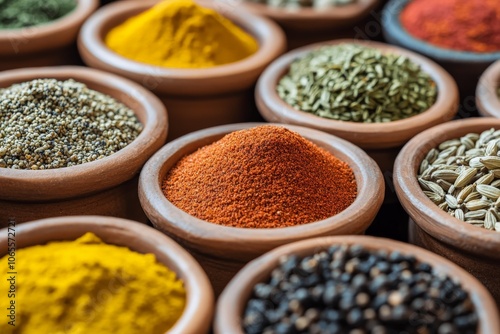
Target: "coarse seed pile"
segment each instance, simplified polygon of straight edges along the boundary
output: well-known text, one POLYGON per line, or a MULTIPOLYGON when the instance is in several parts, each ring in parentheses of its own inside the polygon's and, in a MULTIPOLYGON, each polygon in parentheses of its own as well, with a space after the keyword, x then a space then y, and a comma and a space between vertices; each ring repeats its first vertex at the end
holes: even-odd
POLYGON ((75 9, 77 5, 77 0, 0 0, 0 29, 17 29, 45 24, 60 18, 66 15, 75 9))
POLYGON ((282 127, 268 125, 234 132, 213 143, 181 159, 166 176, 162 187, 166 198, 179 208, 194 216, 209 222, 235 227, 256 228, 269 228, 293 226, 321 220, 333 216, 345 209, 356 199, 357 187, 353 172, 347 164, 298 134, 282 127))
POLYGON ((301 333, 320 334, 398 334, 402 333, 415 334, 475 334, 478 323, 478 317, 469 295, 458 282, 447 276, 434 271, 431 265, 418 261, 414 256, 393 252, 368 250, 359 245, 338 245, 310 256, 300 257, 294 255, 282 258, 278 267, 272 271, 270 279, 255 286, 251 297, 246 306, 242 322, 246 334, 297 334, 301 333))
POLYGON ((72 80, 60 81, 53 79, 37 79, 32 81, 16 84, 4 89, 0 89, 0 168, 41 170, 74 166, 104 158, 122 149, 133 141, 142 130, 142 126, 132 110, 111 97, 90 89, 84 84, 72 80))
POLYGON ((322 47, 294 61, 291 65, 289 71, 279 82, 277 88, 278 95, 288 104, 299 110, 329 119, 345 121, 371 123, 391 122, 417 115, 427 110, 435 103, 437 96, 437 86, 428 74, 422 71, 418 65, 405 56, 387 53, 383 53, 377 49, 354 44, 342 44, 322 47))
POLYGON ((319 8, 332 7, 340 7, 356 3, 358 0, 246 0, 248 1, 266 4, 269 6, 274 7, 298 8, 307 7, 319 8))

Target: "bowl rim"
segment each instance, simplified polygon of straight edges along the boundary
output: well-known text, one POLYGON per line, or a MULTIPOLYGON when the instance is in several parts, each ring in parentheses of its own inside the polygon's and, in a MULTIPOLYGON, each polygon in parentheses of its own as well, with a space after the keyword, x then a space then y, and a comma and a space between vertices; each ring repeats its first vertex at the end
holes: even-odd
POLYGON ((411 0, 390 0, 382 10, 382 27, 385 37, 390 40, 393 40, 404 47, 409 49, 416 50, 420 53, 439 61, 458 63, 464 62, 473 63, 478 63, 493 62, 500 58, 500 50, 496 52, 481 53, 477 52, 455 50, 439 47, 417 38, 407 32, 403 27, 399 18, 401 12, 404 8, 411 0))
POLYGON ((330 234, 334 231, 339 234, 352 233, 363 233, 372 221, 383 202, 385 186, 382 174, 377 164, 360 148, 340 138, 312 129, 282 124, 268 123, 240 123, 214 127, 198 131, 179 138, 165 146, 154 155, 143 168, 139 182, 139 198, 144 211, 156 228, 188 243, 191 247, 207 253, 215 254, 225 257, 235 255, 226 251, 232 248, 240 256, 257 253, 259 249, 269 250, 268 245, 278 246, 288 242, 313 236, 330 234), (195 217, 178 208, 163 195, 160 184, 168 169, 162 170, 170 158, 174 165, 179 159, 199 148, 218 140, 229 133, 262 125, 273 125, 283 127, 296 132, 317 145, 324 148, 328 146, 335 156, 349 164, 353 171, 357 184, 357 197, 349 207, 336 215, 323 220, 302 225, 273 229, 229 227, 208 222, 195 217), (373 217, 368 223, 360 219, 363 215, 373 217), (185 147, 190 147, 190 152, 182 153, 185 147))
POLYGON ((74 79, 87 85, 100 85, 118 92, 112 97, 126 105, 119 96, 124 96, 131 99, 143 110, 140 116, 133 107, 129 106, 139 118, 143 126, 142 132, 127 146, 115 153, 102 159, 70 167, 42 170, 19 170, 8 168, 0 168, 0 198, 25 201, 30 200, 46 200, 72 197, 111 188, 132 178, 146 161, 166 140, 168 125, 166 109, 159 99, 150 92, 139 85, 119 76, 94 69, 76 66, 61 66, 8 70, 0 73, 0 87, 6 82, 23 82, 38 78, 54 78, 58 80, 74 79), (121 173, 116 173, 117 168, 121 169, 121 173))
MULTIPOLYGON (((137 245, 138 240, 153 248, 167 258, 173 264, 161 263, 170 269, 176 271, 177 277, 181 277, 186 287, 187 292, 186 305, 183 313, 172 328, 167 332, 182 334, 190 327, 194 319, 204 319, 208 325, 212 318, 214 298, 213 292, 207 276, 199 264, 187 251, 166 235, 146 225, 133 221, 114 217, 92 216, 64 216, 66 217, 48 218, 19 224, 14 228, 17 235, 18 244, 23 242, 21 238, 25 234, 35 235, 34 239, 40 239, 57 241, 62 240, 75 240, 66 236, 69 234, 74 235, 78 232, 86 231, 95 233, 99 238, 101 233, 109 236, 119 234, 118 238, 105 242, 109 244, 123 246, 135 251, 129 244, 137 245), (54 231, 65 238, 49 239, 54 237, 54 231), (121 243, 128 243, 128 246, 121 243)), ((2 228, 0 238, 0 254, 7 254, 7 234, 8 228, 2 228)), ((38 242, 28 246, 42 244, 38 242)), ((158 257, 155 253, 158 262, 158 257)))
POLYGON ((458 112, 459 96, 457 85, 452 77, 440 66, 431 60, 408 50, 395 46, 379 42, 350 39, 339 39, 309 45, 289 52, 274 61, 264 72, 257 83, 256 94, 257 105, 260 113, 268 121, 279 121, 291 124, 302 125, 328 132, 347 139, 363 148, 385 148, 401 146, 413 136, 422 130, 436 124, 450 120, 458 112), (378 49, 385 53, 399 54, 407 57, 420 66, 422 70, 429 74, 437 86, 438 94, 436 102, 428 109, 420 114, 405 119, 384 123, 367 123, 349 122, 327 119, 294 108, 281 99, 275 90, 280 78, 287 72, 292 62, 314 50, 326 46, 338 45, 340 44, 354 44, 378 49), (393 139, 401 135, 404 139, 393 139))
POLYGON ((416 175, 421 161, 428 151, 446 140, 458 137, 460 135, 446 135, 452 131, 460 128, 460 134, 464 135, 472 131, 476 132, 482 130, 470 130, 475 129, 486 130, 493 127, 500 128, 500 120, 493 118, 469 118, 445 123, 429 129, 414 137, 401 151, 396 159, 394 167, 394 182, 397 195, 400 200, 403 198, 408 199, 408 205, 404 205, 412 220, 427 233, 440 241, 457 248, 474 254, 494 256, 500 248, 500 232, 491 231, 476 227, 461 221, 451 216, 436 205, 424 194, 418 183, 416 175), (421 218, 415 216, 420 214, 421 218))
POLYGON ((500 98, 497 94, 497 91, 500 87, 500 59, 489 66, 479 79, 478 85, 476 91, 476 102, 480 115, 487 117, 495 117, 500 118, 500 98))
POLYGON ((432 252, 413 245, 389 239, 366 236, 331 236, 304 240, 282 246, 271 251, 250 262, 233 278, 221 295, 217 303, 214 325, 215 333, 244 333, 241 329, 241 316, 245 304, 251 292, 251 288, 255 283, 264 281, 278 264, 281 256, 290 254, 309 255, 317 251, 325 249, 329 246, 336 244, 360 244, 369 249, 383 249, 416 256, 418 260, 426 262, 437 268, 440 273, 445 273, 454 278, 458 278, 463 288, 468 291, 476 308, 480 325, 479 333, 491 333, 500 330, 500 322, 497 317, 498 309, 493 299, 486 289, 477 279, 454 263, 432 252))
POLYGON ((0 29, 0 56, 16 56, 22 53, 32 53, 40 51, 46 51, 69 43, 75 38, 64 37, 61 31, 75 30, 75 35, 77 30, 92 13, 99 7, 99 0, 77 0, 77 6, 69 13, 55 20, 41 25, 17 29, 0 29), (33 43, 36 39, 37 43, 33 43))
MULTIPOLYGON (((138 12, 142 12, 150 8, 158 2, 158 0, 145 0, 143 1, 123 1, 115 2, 101 8, 88 19, 81 29, 78 44, 80 51, 85 50, 90 52, 83 52, 82 56, 87 63, 96 63, 111 70, 126 73, 127 76, 142 79, 145 75, 160 80, 161 85, 166 85, 175 91, 179 80, 219 80, 233 75, 236 79, 244 73, 249 73, 267 65, 267 62, 279 55, 285 48, 285 34, 278 25, 269 19, 234 8, 226 10, 217 1, 195 0, 199 5, 216 10, 220 14, 245 30, 259 43, 259 49, 253 54, 241 60, 232 63, 206 68, 170 68, 146 64, 129 59, 116 53, 108 48, 101 37, 110 30, 105 30, 107 23, 121 16, 129 18, 138 12)), ((239 86, 237 81, 228 86, 239 86)))

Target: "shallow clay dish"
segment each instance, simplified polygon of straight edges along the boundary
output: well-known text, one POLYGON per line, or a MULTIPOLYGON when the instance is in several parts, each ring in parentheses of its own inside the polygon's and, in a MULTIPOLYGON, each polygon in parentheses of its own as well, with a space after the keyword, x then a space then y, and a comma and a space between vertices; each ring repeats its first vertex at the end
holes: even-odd
MULTIPOLYGON (((206 275, 196 261, 182 247, 166 236, 150 227, 128 220, 116 218, 97 216, 68 216, 64 217, 45 219, 31 222, 15 227, 16 249, 45 244, 54 241, 68 241, 77 239, 87 232, 92 232, 105 242, 114 245, 127 247, 132 250, 141 253, 151 253, 155 255, 158 261, 174 271, 179 278, 183 280, 187 295, 185 310, 177 322, 167 333, 172 334, 201 333, 208 333, 212 319, 214 298, 212 289, 206 275)), ((0 230, 0 258, 7 254, 7 228, 0 230)))
POLYGON ((459 86, 462 98, 473 96, 479 77, 490 64, 500 58, 500 52, 484 53, 468 52, 448 49, 439 47, 416 38, 409 34, 402 25, 400 19, 400 14, 411 0, 391 0, 385 7, 382 13, 382 26, 385 39, 390 43, 415 51, 432 59, 437 62, 453 75, 459 86))
POLYGON ((484 72, 479 81, 476 91, 476 102, 479 112, 482 116, 500 118, 500 98, 497 93, 500 86, 500 60, 498 60, 484 72))
POLYGON ((398 251, 404 254, 414 255, 417 259, 431 264, 438 273, 443 273, 459 280, 465 290, 469 293, 479 316, 479 327, 478 334, 500 333, 500 322, 498 318, 498 311, 492 298, 482 284, 469 274, 449 261, 423 249, 407 244, 387 239, 361 236, 347 236, 343 237, 325 237, 306 240, 280 247, 262 256, 248 264, 230 283, 224 291, 219 300, 217 305, 215 321, 215 334, 222 334, 228 333, 237 334, 243 333, 242 326, 242 317, 247 302, 250 297, 254 284, 266 281, 270 275, 271 271, 279 265, 279 257, 286 255, 308 256, 322 250, 326 250, 330 245, 347 244, 360 244, 368 249, 377 250, 398 251))
POLYGON ((381 173, 375 162, 371 159, 359 148, 341 139, 315 130, 293 126, 284 126, 300 134, 349 164, 353 171, 356 179, 358 195, 353 204, 339 214, 324 220, 299 226, 271 229, 252 229, 228 227, 207 222, 190 215, 177 207, 165 198, 161 189, 161 183, 167 173, 182 157, 218 140, 228 133, 257 126, 265 123, 243 123, 216 127, 196 132, 182 137, 168 144, 150 159, 141 172, 139 187, 139 195, 143 209, 154 226, 176 240, 195 256, 208 274, 218 295, 234 274, 249 261, 278 246, 301 239, 318 236, 330 235, 363 234, 375 217, 382 203, 384 194, 384 185, 381 173))
POLYGON ((212 126, 252 120, 259 115, 254 111, 253 96, 253 87, 264 68, 285 50, 285 36, 281 29, 272 21, 235 9, 227 10, 216 2, 200 2, 200 5, 218 10, 225 16, 255 37, 261 46, 256 53, 238 62, 204 69, 180 69, 159 67, 137 62, 123 57, 110 50, 103 41, 110 30, 127 19, 152 7, 157 1, 120 1, 109 5, 97 11, 83 26, 79 39, 79 49, 82 57, 87 65, 124 76, 137 82, 151 90, 161 98, 169 111, 170 122, 172 126, 169 135, 169 140, 190 132, 212 126))
POLYGON ((500 120, 492 118, 470 118, 472 119, 454 121, 434 127, 416 136, 402 149, 396 161, 394 169, 394 181, 397 194, 403 206, 413 221, 410 225, 410 241, 447 258, 461 266, 478 278, 490 291, 500 306, 500 286, 498 279, 500 275, 500 233, 479 228, 460 221, 439 208, 422 192, 417 180, 417 173, 419 165, 429 150, 437 146, 444 141, 462 136, 468 133, 478 133, 491 128, 500 129, 500 120))
POLYGON ((76 8, 65 16, 44 25, 30 27, 22 29, 0 30, 0 71, 5 70, 26 67, 44 66, 67 65, 77 64, 79 60, 78 53, 76 47, 76 41, 80 28, 84 22, 97 8, 99 4, 99 0, 77 0, 78 4, 76 8))
POLYGON ((53 78, 61 80, 72 78, 87 85, 91 89, 110 95, 134 110, 143 125, 143 131, 132 143, 111 156, 92 162, 70 167, 46 170, 18 170, 7 168, 0 168, 0 226, 6 226, 6 219, 14 219, 19 223, 36 219, 67 215, 95 214, 133 219, 146 222, 146 218, 140 207, 136 192, 138 173, 149 157, 164 144, 167 136, 167 115, 163 104, 149 91, 130 81, 101 71, 80 67, 49 67, 41 68, 11 70, 0 73, 0 89, 14 84, 38 78, 53 78))

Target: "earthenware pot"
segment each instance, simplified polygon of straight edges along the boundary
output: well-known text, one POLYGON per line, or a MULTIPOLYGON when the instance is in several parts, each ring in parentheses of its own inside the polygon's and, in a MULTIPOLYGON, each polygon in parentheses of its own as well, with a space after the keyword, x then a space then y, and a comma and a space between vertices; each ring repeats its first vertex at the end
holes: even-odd
POLYGON ((80 62, 76 46, 76 41, 80 28, 84 22, 97 8, 99 4, 99 0, 78 0, 78 5, 72 12, 61 18, 43 25, 25 28, 23 29, 0 30, 0 71, 5 70, 19 68, 41 66, 72 65, 80 62))
POLYGON ((256 53, 238 62, 204 69, 179 69, 154 66, 133 61, 116 54, 107 47, 103 40, 110 30, 125 20, 150 8, 158 1, 120 1, 104 7, 95 13, 83 26, 79 39, 79 47, 83 60, 90 66, 118 74, 138 82, 158 95, 166 105, 172 126, 169 135, 169 140, 193 131, 217 125, 253 120, 258 117, 253 101, 253 89, 258 77, 267 65, 285 50, 285 36, 281 29, 272 21, 236 9, 226 10, 215 2, 200 2, 201 5, 218 10, 225 16, 251 34, 258 40, 260 47, 256 53))
POLYGON ((141 172, 139 188, 139 195, 143 209, 154 226, 176 240, 193 254, 208 274, 215 289, 216 294, 220 293, 226 284, 238 270, 248 262, 275 247, 298 240, 310 237, 329 235, 362 234, 372 222, 382 203, 384 194, 384 185, 381 173, 375 162, 356 146, 341 139, 319 131, 295 126, 283 125, 330 152, 340 159, 348 163, 353 170, 356 179, 358 195, 353 204, 339 214, 324 220, 299 226, 271 229, 259 229, 226 227, 201 220, 185 212, 166 199, 161 190, 161 183, 167 173, 182 157, 218 140, 228 133, 261 125, 266 123, 244 123, 216 127, 199 131, 182 137, 168 144, 150 159, 141 172))
MULTIPOLYGON (((391 176, 394 161, 401 147, 415 135, 428 128, 452 119, 458 110, 459 95, 457 87, 452 77, 438 65, 426 58, 401 48, 382 43, 343 39, 310 45, 287 53, 272 63, 264 72, 258 82, 256 90, 256 101, 260 113, 267 121, 306 126, 333 134, 349 141, 363 148, 379 165, 384 175, 391 176), (407 119, 386 123, 378 123, 372 124, 331 120, 298 110, 289 105, 280 98, 275 89, 279 80, 288 72, 291 62, 324 45, 337 45, 343 43, 352 43, 375 48, 387 53, 404 55, 420 66, 423 71, 427 72, 436 83, 438 88, 438 98, 433 106, 421 114, 407 119)), ((396 203, 395 195, 389 183, 386 188, 386 202, 396 203)))
POLYGON ((461 266, 478 278, 490 291, 498 303, 500 303, 500 286, 497 281, 500 274, 500 233, 483 229, 458 220, 439 208, 422 191, 417 180, 417 173, 421 162, 430 150, 446 140, 460 137, 470 133, 479 133, 492 127, 500 130, 500 120, 492 118, 473 118, 449 122, 432 128, 423 132, 412 139, 401 151, 395 163, 394 172, 394 181, 397 194, 404 208, 415 223, 410 225, 410 241, 445 257, 461 266))
POLYGON ((483 285, 471 275, 449 261, 435 254, 415 246, 387 239, 362 236, 345 236, 343 237, 327 237, 304 240, 280 247, 256 259, 243 268, 225 289, 217 304, 215 322, 215 334, 222 334, 228 333, 237 334, 242 334, 242 316, 255 284, 266 281, 270 277, 271 271, 279 265, 279 257, 287 255, 307 256, 326 249, 330 246, 344 244, 350 245, 359 244, 371 250, 377 250, 398 251, 406 255, 414 255, 418 260, 431 264, 437 273, 445 274, 459 281, 464 289, 469 293, 479 318, 479 327, 478 334, 500 333, 500 324, 498 316, 498 311, 492 298, 483 285))
MULTIPOLYGON (((382 25, 384 36, 389 43, 399 45, 405 48, 415 51, 428 57, 439 63, 442 66, 454 77, 458 84, 462 100, 464 100, 474 95, 478 80, 481 75, 488 66, 496 60, 500 59, 500 52, 484 53, 466 52, 442 48, 416 38, 409 34, 403 27, 400 20, 400 14, 411 0, 390 0, 382 12, 382 25)), ((468 116, 468 113, 463 115, 468 116)))
POLYGON ((498 60, 484 72, 479 81, 476 91, 476 102, 480 115, 487 117, 493 117, 500 118, 500 98, 498 95, 498 90, 500 86, 500 60, 498 60))
POLYGON ((90 88, 113 97, 135 111, 143 126, 143 131, 132 143, 111 156, 89 163, 63 168, 44 170, 18 170, 7 168, 0 168, 0 226, 5 226, 8 219, 14 219, 19 223, 36 219, 67 215, 84 215, 95 214, 128 218, 145 222, 147 221, 140 207, 137 195, 137 177, 141 168, 148 158, 164 144, 167 136, 167 115, 163 104, 150 92, 129 80, 101 71, 80 67, 46 67, 5 71, 0 74, 0 89, 14 84, 38 78, 54 78, 60 80, 72 79, 84 83, 90 88))
POLYGON ((8 232, 15 231, 15 246, 17 250, 32 246, 41 245, 55 241, 69 241, 74 240, 89 232, 96 234, 100 239, 109 244, 126 247, 140 253, 154 254, 157 260, 175 272, 184 283, 186 290, 186 306, 182 315, 171 329, 165 333, 173 334, 200 333, 208 333, 212 319, 214 298, 212 289, 206 275, 198 263, 185 250, 172 240, 163 234, 147 226, 132 221, 117 218, 97 216, 67 216, 63 217, 39 220, 0 230, 0 258, 7 254, 7 246, 8 232))
MULTIPOLYGON (((249 0, 243 0, 239 5, 253 13, 270 18, 280 25, 284 30, 287 37, 287 44, 289 50, 306 45, 336 38, 354 38, 356 34, 354 27, 357 24, 378 6, 380 0, 360 0, 349 5, 320 8, 299 8, 295 9, 275 7, 249 0)), ((231 2, 229 0, 226 6, 230 6, 231 2)), ((224 4, 226 0, 219 0, 224 4)))

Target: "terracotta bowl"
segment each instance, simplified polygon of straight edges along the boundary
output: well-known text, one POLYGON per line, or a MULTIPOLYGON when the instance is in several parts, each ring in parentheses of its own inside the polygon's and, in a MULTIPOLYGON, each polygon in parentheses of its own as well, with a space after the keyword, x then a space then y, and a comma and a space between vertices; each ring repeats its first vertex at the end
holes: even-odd
POLYGON ((395 163, 394 172, 394 181, 397 194, 404 208, 415 223, 410 225, 410 241, 445 257, 461 266, 478 278, 490 291, 500 306, 500 285, 497 280, 500 275, 500 268, 498 264, 500 260, 500 233, 479 228, 460 221, 441 209, 428 199, 419 186, 417 179, 418 167, 428 151, 446 140, 459 137, 471 132, 478 133, 493 127, 500 129, 500 120, 492 118, 473 118, 449 122, 432 128, 423 132, 412 139, 401 151, 395 163))
MULTIPOLYGON (((116 218, 97 216, 68 216, 64 217, 45 219, 31 222, 14 227, 16 235, 16 248, 19 249, 55 241, 75 240, 88 232, 92 232, 107 243, 119 246, 123 246, 140 253, 151 253, 155 255, 158 261, 174 271, 183 282, 187 293, 186 307, 182 315, 173 327, 168 332, 169 334, 208 333, 212 320, 214 297, 208 278, 198 263, 181 247, 171 239, 150 227, 128 220, 116 218)), ((7 227, 0 231, 0 258, 7 254, 7 227)))
POLYGON ((72 78, 87 85, 91 89, 110 95, 134 110, 144 127, 142 133, 130 144, 111 156, 92 162, 64 168, 45 170, 18 170, 0 167, 0 226, 5 226, 7 218, 14 219, 19 223, 32 220, 57 216, 94 214, 133 219, 146 222, 146 218, 140 207, 136 191, 139 171, 150 156, 164 144, 167 136, 167 115, 163 104, 151 93, 137 84, 123 78, 96 70, 80 67, 49 67, 41 68, 11 70, 0 73, 0 89, 14 84, 38 78, 53 78, 61 80, 72 78))
MULTIPOLYGON (((373 42, 342 39, 312 45, 292 51, 280 57, 268 67, 259 80, 256 90, 256 101, 260 113, 267 121, 306 126, 333 134, 349 141, 363 148, 379 165, 384 175, 391 175, 394 161, 402 145, 418 133, 428 128, 452 119, 458 110, 459 95, 457 87, 452 77, 435 63, 419 55, 401 48, 377 42, 373 42), (344 43, 354 43, 379 49, 384 52, 404 55, 421 66, 424 71, 428 73, 437 84, 439 93, 436 103, 424 113, 407 119, 387 123, 369 124, 331 120, 298 110, 289 105, 280 98, 276 91, 276 87, 280 79, 288 72, 290 64, 296 59, 324 45, 337 45, 344 43)), ((395 202, 396 198, 390 187, 386 187, 386 202, 395 202)))
POLYGON ((136 62, 123 57, 108 49, 103 39, 111 29, 125 20, 150 8, 158 1, 120 1, 106 6, 95 13, 83 26, 79 39, 79 48, 83 59, 90 66, 118 74, 138 82, 158 95, 166 105, 172 126, 169 135, 169 140, 193 131, 217 125, 248 121, 258 117, 253 102, 253 87, 264 68, 285 50, 285 38, 281 29, 272 21, 237 10, 224 11, 216 2, 199 2, 204 6, 218 10, 225 16, 251 34, 258 40, 260 47, 256 53, 238 62, 204 69, 180 69, 159 67, 136 62))
POLYGON ((0 71, 17 68, 43 66, 69 65, 78 64, 79 58, 76 46, 76 41, 80 28, 84 22, 97 8, 99 4, 99 0, 77 0, 79 5, 69 14, 59 19, 44 25, 21 29, 3 30, 0 29, 0 71))
POLYGON ((488 66, 496 60, 500 59, 500 52, 488 53, 481 53, 458 51, 439 47, 416 38, 409 34, 403 27, 400 21, 400 15, 405 6, 412 0, 390 0, 382 12, 382 25, 384 36, 388 42, 415 51, 432 59, 437 62, 453 75, 459 86, 462 98, 473 96, 480 76, 488 66))
POLYGON ((500 118, 500 97, 496 94, 500 86, 500 60, 498 60, 484 72, 479 81, 476 91, 476 102, 480 115, 487 117, 493 117, 500 118))
MULTIPOLYGON (((292 49, 313 43, 343 37, 354 37, 355 32, 353 28, 355 24, 364 18, 379 5, 379 0, 359 0, 355 3, 349 5, 314 9, 310 8, 291 9, 269 6, 265 4, 253 2, 249 0, 243 0, 239 5, 247 10, 256 14, 272 19, 283 28, 287 36, 288 48, 292 49)), ((226 6, 231 6, 230 1, 226 6)))
POLYGON ((470 295, 475 307, 478 312, 479 322, 478 334, 500 333, 500 322, 498 316, 498 311, 491 296, 481 283, 462 269, 445 259, 421 248, 388 239, 360 236, 347 236, 345 237, 325 237, 306 240, 280 247, 258 258, 247 265, 230 283, 224 291, 217 304, 215 322, 215 334, 223 333, 242 334, 242 316, 255 284, 266 281, 270 275, 272 270, 278 266, 280 257, 286 255, 307 256, 326 249, 331 245, 346 244, 359 244, 371 250, 377 250, 398 251, 404 254, 414 255, 417 259, 431 264, 438 273, 446 274, 459 280, 463 287, 470 295))
POLYGON ((150 159, 141 172, 139 187, 139 195, 143 209, 154 226, 176 240, 193 254, 208 274, 218 295, 234 274, 249 261, 278 246, 294 241, 310 237, 329 235, 362 234, 372 222, 382 203, 384 194, 384 185, 381 173, 374 161, 367 156, 361 149, 341 139, 315 130, 293 126, 284 126, 296 132, 332 153, 340 159, 348 163, 353 170, 357 183, 358 196, 353 204, 339 214, 324 220, 299 226, 273 229, 252 229, 228 227, 206 222, 188 214, 166 199, 161 190, 161 181, 178 160, 200 148, 218 140, 228 133, 257 126, 265 123, 243 123, 216 127, 196 132, 178 139, 168 144, 150 159))

